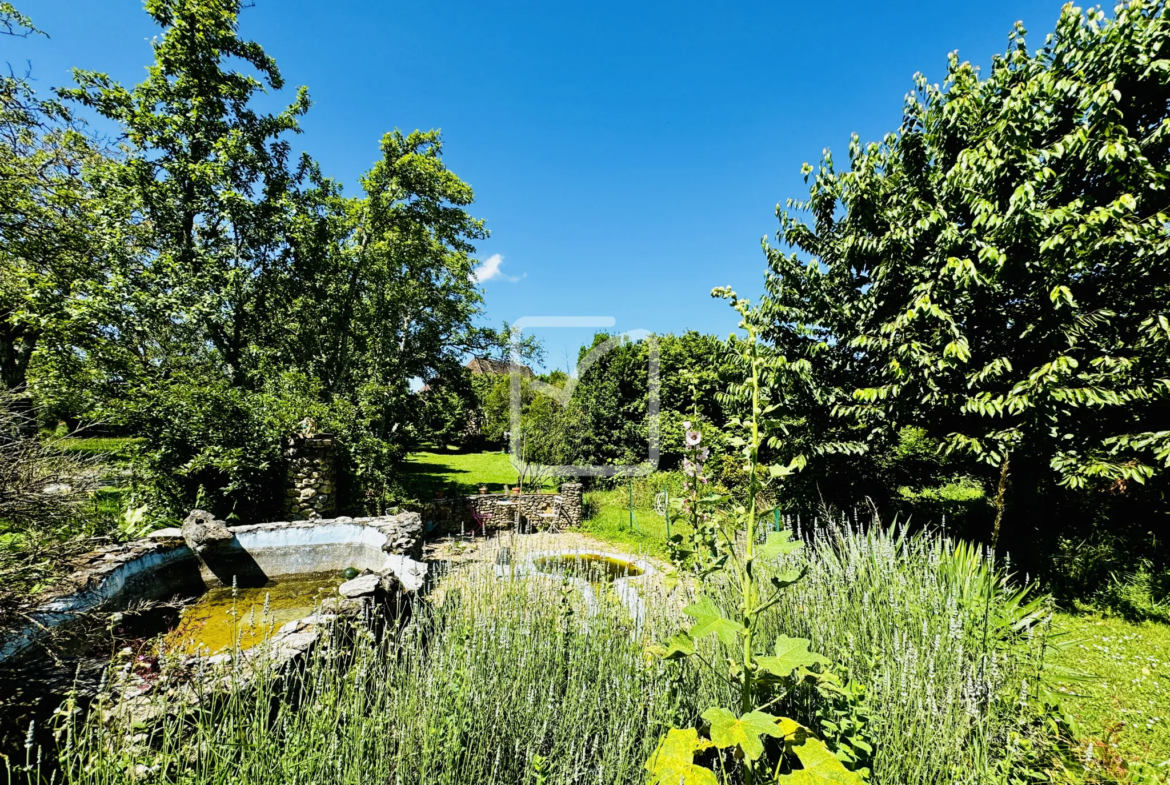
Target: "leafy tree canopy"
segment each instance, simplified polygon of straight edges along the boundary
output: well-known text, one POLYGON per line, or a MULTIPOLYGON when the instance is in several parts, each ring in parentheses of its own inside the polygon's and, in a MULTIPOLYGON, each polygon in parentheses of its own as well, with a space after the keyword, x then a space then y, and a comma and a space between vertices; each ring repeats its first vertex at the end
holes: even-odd
POLYGON ((767 335, 790 360, 809 359, 818 403, 816 438, 892 439, 901 426, 925 427, 950 452, 968 454, 1018 479, 1031 491, 1050 481, 1073 489, 1145 482, 1170 466, 1170 269, 1166 187, 1170 170, 1170 25, 1164 1, 1136 0, 1118 6, 1114 15, 1067 6, 1043 47, 1030 53, 1019 25, 986 76, 953 54, 942 86, 917 76, 898 132, 865 146, 854 136, 844 170, 826 153, 818 167, 804 165, 810 198, 778 208, 780 249, 767 245, 767 335))

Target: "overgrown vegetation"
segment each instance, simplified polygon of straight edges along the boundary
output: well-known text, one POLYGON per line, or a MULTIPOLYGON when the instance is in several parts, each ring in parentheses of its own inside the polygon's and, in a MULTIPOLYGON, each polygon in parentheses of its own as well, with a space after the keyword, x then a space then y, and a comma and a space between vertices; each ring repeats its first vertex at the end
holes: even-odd
MULTIPOLYGON (((164 658, 151 719, 102 716, 125 663, 117 654, 92 712, 77 695, 55 716, 57 747, 8 764, 16 781, 115 782, 480 782, 689 784, 1159 782, 1169 773, 1148 756, 1168 755, 1162 697, 1170 503, 1170 210, 1170 13, 1165 0, 1131 0, 1106 13, 1066 6, 1042 49, 1028 51, 1021 27, 985 76, 953 56, 941 86, 917 76, 897 132, 806 168, 809 197, 783 206, 762 300, 755 308, 725 288, 746 336, 665 335, 638 341, 602 334, 581 351, 579 380, 556 371, 520 380, 521 428, 513 431, 509 374, 474 374, 461 363, 474 352, 502 361, 539 361, 540 343, 475 325, 474 243, 487 236, 468 185, 445 167, 437 132, 387 132, 355 198, 289 144, 311 102, 303 87, 283 111, 259 111, 261 93, 284 88, 276 63, 238 31, 239 0, 146 0, 146 11, 161 28, 146 81, 130 90, 91 70, 48 100, 17 75, 0 76, 0 567, 6 589, 38 590, 90 536, 130 539, 196 505, 235 521, 277 517, 289 438, 328 431, 337 438, 343 511, 381 511, 402 498, 473 492, 482 484, 556 485, 550 464, 616 467, 590 488, 586 531, 672 560, 671 595, 649 592, 645 617, 632 618, 616 600, 591 613, 573 585, 479 571, 445 578, 438 603, 417 603, 408 626, 378 639, 359 625, 351 642, 319 648, 302 670, 180 708, 165 686, 180 668, 164 658), (645 463, 651 436, 649 358, 661 357, 661 469, 636 480, 615 468, 645 463), (120 126, 123 135, 111 150, 81 131, 78 106, 120 126), (102 420, 124 439, 69 439, 77 422, 102 420), (125 485, 93 490, 107 465, 128 469, 125 485), (446 452, 446 444, 508 446, 508 454, 446 452), (1057 601, 1090 614, 1054 618, 1057 601), (407 457, 426 438, 441 447, 407 457)), ((0 34, 35 34, 32 21, 0 2, 0 34)))
MULTIPOLYGON (((730 695, 727 682, 695 661, 675 662, 646 657, 645 646, 668 639, 681 619, 677 598, 647 589, 645 626, 637 627, 620 603, 600 603, 597 615, 588 615, 574 588, 561 582, 499 578, 488 568, 444 577, 437 607, 419 607, 406 631, 377 641, 365 634, 338 648, 321 648, 292 680, 228 694, 197 709, 156 713, 162 719, 150 744, 129 743, 129 725, 101 723, 95 713, 64 711, 57 715, 60 744, 57 751, 29 749, 29 763, 45 772, 60 764, 57 782, 110 784, 144 776, 150 781, 258 783, 296 781, 490 783, 642 783, 645 763, 667 727, 705 727, 699 714, 730 695)), ((818 690, 806 682, 779 705, 835 749, 853 752, 873 783, 1017 782, 1027 768, 1052 766, 1059 737, 1045 734, 1043 702, 1037 695, 1046 640, 1043 625, 1031 636, 1021 624, 1036 612, 980 553, 930 536, 840 526, 800 553, 759 572, 761 580, 796 567, 806 574, 759 618, 762 635, 803 635, 833 666, 812 665, 821 686, 835 685, 841 692, 818 690)), ((740 589, 731 582, 712 584, 715 599, 735 603, 740 589)), ((699 651, 716 659, 736 652, 709 638, 699 651)), ((159 709, 167 705, 167 689, 150 692, 159 709)), ((15 782, 27 781, 18 759, 10 773, 15 782)), ((116 689, 119 669, 112 668, 106 688, 116 689)))
MULTIPOLYGON (((5 76, 0 131, 4 172, 0 357, 6 389, 24 386, 51 428, 58 422, 99 421, 144 440, 137 456, 142 495, 159 514, 182 515, 198 502, 221 515, 260 521, 278 516, 286 440, 308 427, 333 432, 342 448, 345 502, 357 510, 380 505, 394 470, 417 438, 418 397, 408 389, 411 378, 435 376, 483 341, 472 322, 482 298, 472 279, 474 242, 486 236, 482 222, 468 214, 472 189, 444 166, 438 133, 389 131, 379 142, 377 163, 361 178, 361 195, 349 197, 307 155, 294 159, 290 142, 311 102, 301 87, 284 110, 259 110, 259 95, 284 89, 282 73, 260 46, 239 36, 238 0, 150 0, 145 9, 160 29, 146 81, 127 89, 99 71, 77 70, 76 85, 50 100, 35 95, 27 78, 5 76), (77 129, 75 111, 96 113, 122 130, 116 149, 102 149, 77 129)), ((4 21, 8 31, 29 33, 32 22, 5 3, 4 21)))
MULTIPOLYGON (((381 783, 637 783, 661 726, 689 713, 688 676, 669 664, 648 667, 642 648, 650 629, 636 630, 619 604, 605 604, 597 615, 584 617, 574 590, 553 582, 498 580, 489 570, 448 586, 439 608, 418 607, 408 629, 377 641, 362 631, 353 642, 319 650, 290 683, 263 682, 256 691, 239 691, 194 712, 166 714, 150 745, 127 745, 123 725, 103 726, 96 713, 61 713, 62 742, 57 760, 42 759, 42 771, 60 764, 59 781, 97 785, 144 776, 154 780, 208 783, 322 782, 381 783)), ((29 782, 36 782, 37 751, 30 751, 29 782)), ((153 692, 160 708, 168 706, 165 690, 153 692)), ((18 767, 10 775, 23 782, 27 774, 18 767)))
POLYGON ((64 556, 85 549, 87 545, 75 542, 62 549, 62 542, 102 532, 102 516, 93 514, 91 496, 99 480, 100 464, 83 453, 62 449, 61 440, 47 440, 38 435, 35 415, 15 396, 0 390, 0 575, 3 579, 0 591, 0 624, 8 620, 8 606, 14 595, 44 586, 65 568, 64 556))

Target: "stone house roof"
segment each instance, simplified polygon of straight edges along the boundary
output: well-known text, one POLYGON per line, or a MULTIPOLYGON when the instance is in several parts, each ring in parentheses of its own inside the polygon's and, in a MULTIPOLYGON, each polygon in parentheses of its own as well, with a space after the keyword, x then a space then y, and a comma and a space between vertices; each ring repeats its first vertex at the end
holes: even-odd
POLYGON ((474 374, 494 374, 507 375, 518 369, 522 376, 530 378, 536 376, 529 366, 514 364, 506 361, 480 357, 476 357, 466 363, 466 367, 474 374))

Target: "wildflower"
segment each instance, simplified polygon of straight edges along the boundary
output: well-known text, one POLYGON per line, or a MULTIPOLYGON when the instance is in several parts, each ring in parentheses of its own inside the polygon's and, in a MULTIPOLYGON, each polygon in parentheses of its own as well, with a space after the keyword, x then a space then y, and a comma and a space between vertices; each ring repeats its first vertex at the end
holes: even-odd
POLYGON ((688 430, 686 433, 686 447, 697 447, 701 441, 701 435, 698 431, 688 430))

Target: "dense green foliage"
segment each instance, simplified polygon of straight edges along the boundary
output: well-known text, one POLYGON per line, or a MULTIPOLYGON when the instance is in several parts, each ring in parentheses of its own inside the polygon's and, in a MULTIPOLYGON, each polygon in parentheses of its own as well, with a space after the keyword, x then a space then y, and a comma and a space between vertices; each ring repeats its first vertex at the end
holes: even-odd
MULTIPOLYGON (((487 236, 482 222, 468 215, 472 189, 444 166, 438 132, 386 133, 377 162, 361 179, 361 196, 346 197, 306 154, 294 160, 290 139, 311 104, 304 88, 279 112, 257 110, 258 97, 285 87, 278 67, 259 45, 239 37, 237 0, 150 0, 145 9, 161 29, 145 82, 128 89, 98 71, 76 71, 77 88, 58 91, 60 97, 117 124, 123 131, 116 150, 100 151, 73 128, 65 102, 38 99, 23 79, 6 78, 0 128, 4 229, 0 246, 3 380, 8 388, 24 384, 51 419, 104 421, 145 440, 138 456, 144 492, 160 514, 178 514, 198 501, 219 513, 257 519, 278 515, 284 448, 289 437, 306 430, 333 431, 341 446, 346 502, 356 508, 381 506, 394 469, 417 438, 420 403, 409 382, 455 368, 465 351, 484 342, 472 322, 482 299, 472 277, 474 241, 487 236)), ((6 10, 8 27, 32 24, 6 10)))
MULTIPOLYGON (((103 158, 92 142, 76 128, 70 111, 62 102, 37 96, 27 78, 10 73, 0 75, 0 380, 6 391, 25 385, 30 363, 42 342, 78 334, 92 335, 95 329, 69 307, 70 295, 85 290, 85 282, 106 265, 96 241, 92 219, 98 208, 92 186, 79 177, 80 171, 103 158)), ((0 5, 0 37, 36 34, 31 21, 6 3, 0 5)))
MULTIPOLYGON (((563 372, 555 371, 521 383, 522 431, 532 438, 531 452, 539 460, 560 464, 593 465, 638 465, 646 462, 649 452, 649 370, 652 343, 657 347, 659 367, 660 468, 677 468, 683 456, 683 420, 697 416, 709 423, 722 423, 725 416, 715 394, 728 381, 724 344, 717 338, 691 331, 678 336, 669 334, 650 339, 632 340, 598 333, 590 346, 582 347, 577 360, 582 370, 573 381, 563 372), (568 399, 560 402, 538 386, 542 383, 570 392, 568 399), (596 349, 593 359, 585 359, 596 349)), ((470 382, 474 395, 469 414, 488 444, 503 445, 505 431, 511 430, 510 376, 499 374, 474 375, 470 382)))
MULTIPOLYGON (((1105 518, 1129 529, 1130 542, 1162 538, 1169 509, 1166 468, 1170 463, 1170 331, 1166 184, 1170 176, 1168 39, 1170 23, 1164 3, 1141 0, 1119 5, 1115 16, 1068 7, 1042 48, 1029 53, 1021 28, 985 76, 953 56, 942 87, 919 76, 906 104, 901 129, 875 144, 850 143, 848 166, 841 171, 830 155, 804 172, 813 178, 808 199, 779 209, 778 241, 794 253, 768 247, 767 307, 773 323, 767 335, 789 359, 809 361, 816 393, 797 411, 812 443, 857 439, 870 448, 866 459, 827 458, 813 464, 814 475, 855 479, 820 489, 835 505, 853 505, 865 494, 886 502, 902 484, 883 482, 881 464, 907 426, 918 430, 950 456, 950 484, 969 473, 994 497, 1001 475, 1007 483, 1003 544, 1029 558, 1038 544, 1050 553, 1060 539, 1086 535, 1105 518)), ((994 541, 988 515, 969 534, 994 541)))

